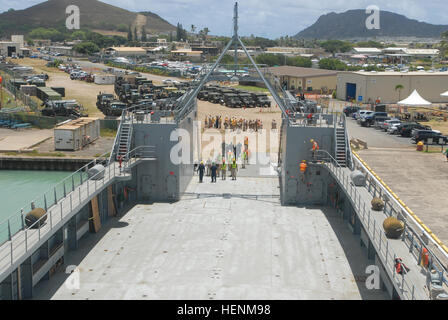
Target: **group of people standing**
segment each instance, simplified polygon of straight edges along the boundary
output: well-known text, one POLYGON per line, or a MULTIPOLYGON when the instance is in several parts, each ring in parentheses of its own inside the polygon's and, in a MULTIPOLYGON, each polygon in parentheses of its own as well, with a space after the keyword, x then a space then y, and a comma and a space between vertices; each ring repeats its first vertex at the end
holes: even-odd
MULTIPOLYGON (((233 152, 228 151, 227 160, 225 156, 221 157, 220 155, 218 158, 219 160, 215 162, 208 159, 205 164, 203 160, 195 169, 199 174, 199 182, 203 183, 204 176, 208 176, 211 177, 211 183, 217 183, 217 178, 221 177, 223 181, 227 179, 227 172, 230 172, 230 176, 233 180, 237 180, 237 173, 239 169, 236 159, 236 150, 233 152)), ((249 162, 249 154, 247 146, 241 154, 241 168, 245 169, 249 162)))
POLYGON ((232 180, 236 180, 237 176, 238 169, 238 165, 234 158, 228 165, 226 162, 224 157, 221 163, 211 162, 209 159, 205 165, 203 161, 199 164, 197 171, 199 174, 199 182, 203 184, 204 175, 211 177, 211 183, 217 183, 217 178, 221 176, 223 181, 227 179, 227 171, 229 171, 231 176, 232 180))
POLYGON ((247 131, 252 130, 256 132, 259 130, 263 129, 263 123, 260 119, 253 120, 249 120, 241 118, 233 117, 225 117, 224 120, 222 116, 212 116, 210 115, 205 117, 204 126, 206 128, 224 129, 237 130, 247 131))

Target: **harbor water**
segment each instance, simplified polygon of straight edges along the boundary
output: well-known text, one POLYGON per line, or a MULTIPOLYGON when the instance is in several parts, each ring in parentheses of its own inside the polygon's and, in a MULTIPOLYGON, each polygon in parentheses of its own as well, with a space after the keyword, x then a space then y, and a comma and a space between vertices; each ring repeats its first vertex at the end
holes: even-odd
MULTIPOLYGON (((8 236, 6 220, 13 215, 14 217, 11 222, 12 233, 21 228, 22 220, 20 212, 22 208, 25 214, 31 210, 31 201, 36 200, 36 207, 42 207, 42 200, 44 194, 54 194, 54 192, 48 192, 55 186, 65 178, 71 175, 71 172, 51 171, 7 171, 0 170, 0 242, 4 241, 3 238, 8 236)), ((59 185, 58 192, 61 188, 59 185)))

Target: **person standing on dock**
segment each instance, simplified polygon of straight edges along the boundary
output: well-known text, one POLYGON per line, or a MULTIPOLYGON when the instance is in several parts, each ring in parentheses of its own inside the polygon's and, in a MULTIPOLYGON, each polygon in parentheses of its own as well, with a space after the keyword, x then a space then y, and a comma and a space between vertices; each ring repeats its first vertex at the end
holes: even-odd
POLYGON ((215 163, 213 162, 210 169, 211 171, 211 181, 212 183, 216 183, 217 173, 217 167, 215 163))
POLYGON ((227 167, 226 163, 225 158, 223 158, 221 167, 222 179, 222 180, 226 180, 226 175, 227 167))
POLYGON ((199 182, 202 183, 203 183, 203 179, 205 170, 205 166, 203 161, 202 160, 199 166, 198 165, 198 170, 197 170, 199 174, 199 182))
POLYGON ((231 165, 231 172, 232 180, 236 180, 236 175, 238 168, 236 162, 236 161, 234 158, 231 165))

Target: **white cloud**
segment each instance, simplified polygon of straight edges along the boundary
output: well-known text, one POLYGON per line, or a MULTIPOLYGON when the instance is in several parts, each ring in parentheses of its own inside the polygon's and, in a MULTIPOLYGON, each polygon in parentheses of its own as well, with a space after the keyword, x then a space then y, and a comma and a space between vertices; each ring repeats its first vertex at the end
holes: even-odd
MULTIPOLYGON (((410 18, 436 24, 448 24, 445 12, 446 8, 446 0, 397 0, 393 1, 387 0, 321 0, 317 1, 303 0, 240 0, 240 34, 245 35, 253 34, 258 36, 275 37, 286 35, 293 35, 314 23, 319 16, 331 12, 342 12, 353 9, 363 9, 370 5, 376 5, 382 10, 391 11, 405 15, 410 18)), ((174 25, 180 22, 188 31, 193 23, 199 29, 206 27, 210 29, 212 34, 231 35, 234 0, 148 0, 143 2, 139 0, 102 0, 104 2, 134 11, 150 11, 156 13, 174 25)), ((0 0, 0 11, 4 11, 9 8, 22 9, 40 2, 39 0, 0 0)))

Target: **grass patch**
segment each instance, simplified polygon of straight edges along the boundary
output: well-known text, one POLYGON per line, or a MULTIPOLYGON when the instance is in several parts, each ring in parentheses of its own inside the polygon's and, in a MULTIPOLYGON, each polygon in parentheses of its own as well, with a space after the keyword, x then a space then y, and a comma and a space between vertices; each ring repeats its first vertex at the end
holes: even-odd
POLYGON ((30 152, 9 152, 5 153, 6 155, 11 156, 21 156, 40 157, 57 157, 62 158, 67 156, 64 153, 60 152, 47 152, 41 153, 36 150, 34 150, 30 152))
POLYGON ((96 158, 101 158, 99 157, 108 158, 110 157, 110 153, 111 152, 107 153, 103 156, 103 154, 98 153, 93 156, 96 158))
POLYGON ((115 138, 115 137, 117 134, 117 130, 110 129, 106 128, 102 128, 104 129, 100 129, 100 136, 103 137, 111 137, 115 138))
POLYGON ((239 86, 235 86, 235 88, 248 91, 255 92, 265 93, 269 93, 269 90, 267 88, 263 88, 255 86, 247 86, 237 85, 239 86))

